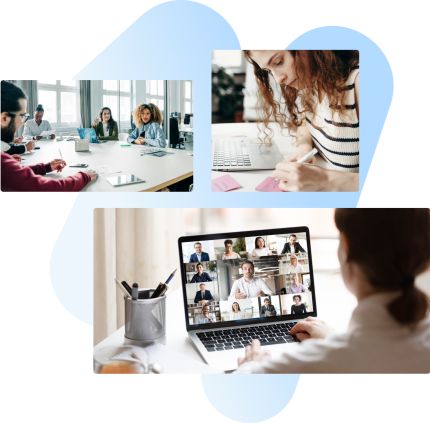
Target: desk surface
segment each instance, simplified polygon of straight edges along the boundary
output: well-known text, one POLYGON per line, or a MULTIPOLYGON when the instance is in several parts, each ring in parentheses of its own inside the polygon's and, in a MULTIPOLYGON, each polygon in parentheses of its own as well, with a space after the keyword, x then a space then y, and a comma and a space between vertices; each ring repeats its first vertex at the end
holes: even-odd
MULTIPOLYGON (((83 190, 89 192, 104 192, 108 191, 121 192, 157 191, 193 175, 193 158, 189 152, 175 149, 166 149, 170 154, 160 157, 140 154, 143 146, 132 145, 125 147, 120 147, 125 142, 117 141, 109 141, 98 144, 90 144, 90 152, 75 152, 75 145, 73 141, 42 140, 37 142, 40 149, 24 155, 22 165, 29 165, 43 162, 45 163, 60 157, 60 149, 64 160, 70 165, 77 163, 85 163, 89 165, 87 169, 92 169, 98 172, 99 176, 96 181, 87 185, 83 190), (105 178, 121 174, 131 173, 142 178, 146 182, 122 187, 113 187, 105 178)), ((83 169, 71 168, 67 166, 61 174, 53 173, 46 175, 52 178, 63 178, 74 174, 83 169)))
MULTIPOLYGON (((229 173, 242 187, 231 192, 243 191, 246 192, 255 191, 255 187, 263 181, 267 177, 272 176, 273 170, 258 170, 254 171, 236 171, 228 172, 212 171, 211 180, 229 173)), ((212 124, 212 139, 227 137, 246 137, 257 138, 258 134, 258 130, 257 123, 230 123, 226 124, 212 124)), ((269 125, 273 132, 273 141, 277 146, 281 154, 285 156, 291 155, 295 148, 292 144, 295 137, 289 134, 289 131, 285 129, 281 132, 279 125, 273 123, 269 125)), ((317 157, 317 164, 326 168, 324 161, 317 157)))

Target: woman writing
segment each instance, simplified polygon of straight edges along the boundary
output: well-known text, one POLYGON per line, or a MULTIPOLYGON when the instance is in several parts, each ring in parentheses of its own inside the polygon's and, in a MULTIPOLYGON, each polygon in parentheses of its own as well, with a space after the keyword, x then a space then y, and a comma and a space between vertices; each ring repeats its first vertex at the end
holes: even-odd
MULTIPOLYGON (((268 120, 274 120, 283 128, 287 128, 296 133, 295 150, 293 154, 277 165, 274 176, 280 180, 279 187, 286 191, 358 191, 359 151, 359 82, 358 51, 276 50, 246 50, 245 57, 253 65, 259 92, 264 130, 264 134, 271 134, 268 120), (324 168, 308 163, 298 163, 299 159, 316 147, 324 162, 324 168), (271 84, 272 77, 279 86, 282 96, 281 104, 275 97, 271 84)), ((308 160, 313 163, 315 159, 308 160)))
POLYGON ((108 107, 103 107, 100 112, 98 117, 96 117, 93 123, 93 127, 99 140, 105 141, 110 140, 118 140, 118 126, 116 121, 112 117, 111 109, 108 107))
POLYGON ((251 346, 246 348, 246 357, 239 359, 239 372, 270 373, 411 373, 430 373, 430 325, 428 296, 415 286, 415 277, 429 269, 430 257, 430 214, 428 209, 338 209, 335 213, 335 223, 340 232, 338 255, 342 277, 347 288, 357 298, 357 306, 353 312, 347 332, 339 335, 330 335, 328 328, 322 321, 309 317, 297 323, 291 331, 302 343, 290 344, 278 359, 271 359, 267 353, 262 352, 258 341, 254 340, 251 346), (378 242, 373 249, 369 249, 368 241, 378 233, 378 242), (408 239, 408 249, 404 249, 403 239, 408 239))
POLYGON ((161 113, 156 105, 150 103, 148 104, 142 104, 136 107, 133 114, 133 119, 136 127, 128 137, 128 141, 133 144, 146 145, 157 147, 166 147, 166 142, 165 135, 161 127, 162 119, 161 113))

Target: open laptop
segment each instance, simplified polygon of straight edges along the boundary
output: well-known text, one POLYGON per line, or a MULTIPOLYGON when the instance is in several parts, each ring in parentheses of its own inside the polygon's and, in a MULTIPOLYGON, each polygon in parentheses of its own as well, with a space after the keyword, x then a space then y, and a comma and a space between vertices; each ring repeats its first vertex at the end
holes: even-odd
POLYGON ((277 163, 281 162, 283 157, 275 143, 269 145, 263 143, 257 139, 253 139, 246 137, 222 137, 214 138, 212 142, 212 170, 221 171, 236 171, 259 170, 270 170, 275 169, 277 163))
POLYGON ((309 229, 305 227, 286 228, 180 237, 178 240, 186 327, 189 337, 200 354, 209 365, 224 370, 232 370, 237 368, 237 358, 244 355, 244 348, 255 338, 259 338, 263 349, 269 349, 275 355, 297 340, 289 334, 289 329, 300 319, 317 315, 309 229), (289 241, 293 233, 296 237, 296 242, 292 248, 289 241), (232 252, 225 253, 230 248, 228 240, 232 241, 232 252))
POLYGON ((92 143, 98 143, 99 141, 94 128, 77 128, 78 134, 80 139, 87 139, 92 143))

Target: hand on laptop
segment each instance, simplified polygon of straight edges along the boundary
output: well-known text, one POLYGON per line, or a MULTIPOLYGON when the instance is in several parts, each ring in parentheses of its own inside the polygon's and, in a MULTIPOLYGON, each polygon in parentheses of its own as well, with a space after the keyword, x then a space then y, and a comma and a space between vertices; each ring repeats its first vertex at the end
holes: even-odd
POLYGON ((301 341, 312 338, 313 339, 323 339, 327 337, 330 332, 329 326, 324 322, 313 317, 307 317, 307 318, 298 322, 290 331, 291 335, 294 335, 301 341))
POLYGON ((257 362, 262 361, 268 358, 271 356, 270 352, 266 351, 262 352, 261 347, 260 340, 254 339, 251 344, 251 345, 246 347, 245 350, 245 357, 239 357, 238 360, 238 366, 239 366, 246 362, 251 361, 255 361, 257 362))

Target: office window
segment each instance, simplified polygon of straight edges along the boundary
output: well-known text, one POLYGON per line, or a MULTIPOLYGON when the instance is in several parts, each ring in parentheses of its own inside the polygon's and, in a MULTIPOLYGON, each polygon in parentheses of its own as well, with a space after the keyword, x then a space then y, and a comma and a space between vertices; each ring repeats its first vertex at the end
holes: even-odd
POLYGON ((192 113, 192 82, 190 81, 184 81, 184 88, 183 93, 184 91, 183 102, 183 107, 184 113, 192 113))
POLYGON ((165 106, 165 90, 164 86, 165 82, 162 80, 153 80, 149 81, 146 81, 146 95, 148 99, 147 101, 154 104, 158 106, 161 111, 164 112, 165 106))
POLYGON ((127 80, 105 80, 103 83, 103 106, 109 107, 111 110, 113 119, 118 122, 120 131, 125 130, 130 128, 130 116, 132 111, 133 95, 134 88, 133 81, 127 80))
POLYGON ((52 124, 55 129, 74 127, 78 126, 80 121, 79 108, 79 87, 78 81, 66 80, 38 80, 38 103, 42 105, 45 111, 44 118, 52 124))

